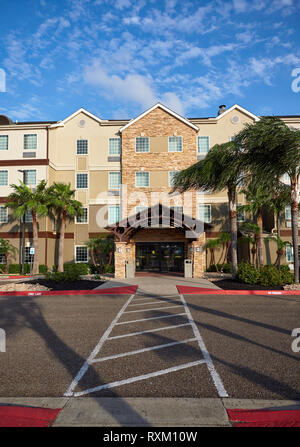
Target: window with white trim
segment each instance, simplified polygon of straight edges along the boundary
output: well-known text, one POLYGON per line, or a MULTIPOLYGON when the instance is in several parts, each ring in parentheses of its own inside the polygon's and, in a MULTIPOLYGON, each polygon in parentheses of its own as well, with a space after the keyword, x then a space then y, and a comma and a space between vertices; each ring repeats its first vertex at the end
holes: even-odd
POLYGON ((37 148, 37 134, 25 134, 24 137, 24 150, 36 150, 37 148))
POLYGON ((8 135, 0 135, 0 150, 8 150, 8 135))
POLYGON ((200 155, 204 155, 208 153, 210 144, 210 140, 209 136, 198 136, 198 154, 200 155))
POLYGON ((88 174, 86 173, 77 173, 76 176, 76 188, 79 189, 87 189, 88 187, 88 174))
POLYGON ((0 186, 8 186, 8 171, 6 170, 1 170, 0 173, 0 186))
POLYGON ((211 205, 209 204, 199 204, 198 207, 198 219, 206 223, 210 223, 211 221, 211 205))
POLYGON ((291 206, 286 206, 285 209, 285 220, 291 220, 291 206))
POLYGON ((141 153, 149 152, 150 150, 150 146, 149 137, 136 137, 135 144, 135 148, 136 152, 141 153))
POLYGON ((109 155, 120 155, 121 151, 121 139, 119 138, 109 138, 109 155))
POLYGON ((182 137, 180 136, 169 136, 168 139, 168 151, 171 152, 182 152, 182 137))
POLYGON ((110 205, 108 208, 108 225, 113 225, 120 220, 120 206, 118 205, 110 205))
POLYGON ((25 184, 28 186, 35 186, 36 184, 36 170, 24 170, 24 176, 25 184))
POLYGON ((117 190, 120 189, 121 175, 122 174, 118 171, 114 172, 109 172, 109 181, 108 188, 111 189, 117 190))
POLYGON ((88 261, 88 247, 86 246, 76 246, 75 249, 75 262, 78 263, 87 263, 88 261))
POLYGON ((135 173, 135 186, 138 187, 149 187, 150 185, 150 175, 148 171, 140 171, 135 173))
POLYGON ((87 155, 88 153, 88 140, 84 139, 79 139, 81 140, 77 140, 77 155, 87 155))
POLYGON ((7 223, 8 221, 8 209, 6 207, 2 206, 0 206, 0 223, 7 223))
POLYGON ((25 213, 25 223, 32 223, 33 221, 32 217, 32 213, 31 210, 27 210, 25 213))
POLYGON ((6 258, 4 253, 0 253, 0 264, 6 264, 6 258))
POLYGON ((169 171, 168 176, 168 181, 169 187, 172 187, 173 185, 173 181, 175 174, 179 171, 169 171))
MULTIPOLYGON (((243 210, 239 210, 241 211, 237 211, 237 222, 244 222, 245 220, 245 211, 243 210)), ((237 207, 242 205, 243 204, 239 204, 238 202, 237 207)))
POLYGON ((292 263, 294 261, 293 256, 293 247, 292 245, 288 245, 285 247, 286 253, 286 260, 288 263, 292 263))
POLYGON ((89 208, 85 207, 83 209, 83 215, 81 216, 76 216, 76 223, 86 223, 84 224, 88 223, 88 209, 89 208))

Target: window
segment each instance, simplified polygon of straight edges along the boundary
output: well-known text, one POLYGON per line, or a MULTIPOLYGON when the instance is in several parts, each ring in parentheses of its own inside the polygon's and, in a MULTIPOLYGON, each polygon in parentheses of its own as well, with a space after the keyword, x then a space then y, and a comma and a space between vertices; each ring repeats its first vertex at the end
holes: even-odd
POLYGON ((24 149, 35 150, 37 149, 37 134, 28 134, 24 135, 24 149))
POLYGON ((88 153, 88 140, 83 140, 83 139, 81 140, 77 140, 77 155, 87 155, 88 153))
POLYGON ((208 153, 209 149, 210 142, 209 140, 209 136, 198 136, 198 154, 203 155, 208 153))
POLYGON ((76 219, 76 223, 88 223, 88 208, 84 207, 86 208, 83 208, 83 215, 81 216, 77 216, 76 219))
POLYGON ((0 264, 6 264, 6 260, 5 255, 4 253, 0 253, 0 264))
POLYGON ((88 261, 88 247, 86 246, 76 246, 75 249, 75 262, 78 263, 87 263, 88 261))
POLYGON ((291 220, 291 208, 290 206, 286 206, 285 209, 285 219, 287 220, 291 220))
POLYGON ((283 183, 291 185, 289 184, 291 184, 291 180, 289 174, 285 173, 282 178, 283 183))
POLYGON ((3 206, 0 206, 0 223, 7 223, 8 221, 8 209, 3 206))
POLYGON ((88 174, 86 173, 80 173, 76 174, 76 188, 79 189, 84 189, 88 188, 88 174))
POLYGON ((293 246, 291 245, 287 245, 286 248, 286 260, 288 263, 292 263, 294 261, 293 256, 293 246))
MULTIPOLYGON (((243 210, 239 210, 241 211, 237 211, 237 222, 244 222, 245 220, 245 211, 243 210)), ((239 206, 241 206, 241 204, 237 204, 237 208, 239 206)))
POLYGON ((119 172, 109 172, 109 183, 108 188, 111 189, 120 189, 121 173, 119 172))
POLYGON ((139 213, 149 208, 146 206, 136 206, 136 213, 139 213))
POLYGON ((0 173, 0 186, 8 186, 8 171, 6 170, 1 170, 0 173))
POLYGON ((180 136, 170 136, 172 137, 168 137, 168 151, 171 152, 182 152, 182 137, 180 136))
POLYGON ((32 218, 32 212, 29 210, 28 209, 25 213, 25 223, 32 223, 33 219, 32 218))
POLYGON ((119 138, 110 138, 109 141, 109 155, 120 155, 121 149, 121 139, 119 138))
POLYGON ((36 184, 36 170, 25 170, 24 172, 24 176, 25 184, 29 186, 35 186, 36 184))
POLYGON ((211 221, 211 205, 209 204, 199 204, 198 207, 198 218, 202 221, 206 223, 210 223, 211 221))
POLYGON ((169 176, 168 180, 169 182, 169 186, 172 187, 173 185, 173 181, 174 175, 179 171, 169 171, 169 176))
POLYGON ((108 207, 108 223, 109 225, 113 225, 120 220, 120 206, 118 205, 113 205, 108 207))
POLYGON ((150 183, 150 177, 149 172, 139 171, 141 172, 136 172, 135 181, 135 186, 138 187, 149 187, 150 183))
POLYGON ((150 151, 149 138, 150 137, 136 137, 136 152, 144 153, 150 151))
POLYGON ((0 135, 0 150, 8 150, 8 135, 0 135))

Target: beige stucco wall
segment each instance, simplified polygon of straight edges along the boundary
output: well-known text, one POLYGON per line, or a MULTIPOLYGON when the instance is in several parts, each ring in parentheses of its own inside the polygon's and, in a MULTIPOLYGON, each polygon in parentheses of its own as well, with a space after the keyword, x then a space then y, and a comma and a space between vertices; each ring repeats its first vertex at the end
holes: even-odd
POLYGON ((26 127, 24 126, 12 126, 6 127, 0 126, 0 135, 8 135, 8 150, 0 150, 0 160, 16 160, 20 159, 28 160, 28 158, 23 158, 23 152, 36 152, 36 159, 47 159, 47 131, 44 127, 44 129, 35 128, 31 126, 26 127), (37 150, 24 149, 24 134, 37 134, 37 150))

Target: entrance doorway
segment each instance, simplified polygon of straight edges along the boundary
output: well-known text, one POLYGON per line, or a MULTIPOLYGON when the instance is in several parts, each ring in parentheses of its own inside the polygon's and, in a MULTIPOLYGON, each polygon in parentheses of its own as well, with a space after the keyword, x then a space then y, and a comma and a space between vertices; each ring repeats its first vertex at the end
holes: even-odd
POLYGON ((150 272, 165 273, 171 272, 182 273, 184 269, 184 243, 178 242, 138 242, 136 245, 136 271, 141 272, 146 271, 150 272))

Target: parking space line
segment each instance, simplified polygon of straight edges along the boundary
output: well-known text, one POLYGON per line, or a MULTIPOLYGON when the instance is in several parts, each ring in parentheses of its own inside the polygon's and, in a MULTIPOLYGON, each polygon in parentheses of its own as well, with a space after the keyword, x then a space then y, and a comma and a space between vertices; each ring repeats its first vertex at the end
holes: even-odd
POLYGON ((151 373, 130 378, 114 382, 88 389, 80 392, 74 393, 74 397, 79 397, 87 394, 105 389, 111 388, 135 382, 162 375, 188 368, 201 364, 206 363, 205 359, 196 361, 180 365, 151 373))
POLYGON ((173 317, 179 316, 186 315, 186 312, 182 312, 184 313, 174 314, 170 314, 158 317, 153 317, 144 319, 132 320, 127 321, 123 322, 116 323, 116 325, 120 325, 132 323, 145 321, 161 319, 173 317))
POLYGON ((217 389, 218 393, 220 397, 228 397, 228 393, 226 391, 219 375, 216 370, 214 366, 211 358, 198 329, 185 300, 183 296, 180 293, 180 298, 184 306, 195 336, 197 339, 199 347, 201 350, 205 360, 213 381, 217 389))
POLYGON ((124 353, 108 356, 96 359, 95 359, 91 362, 94 363, 101 362, 118 358, 124 357, 154 350, 156 350, 181 344, 185 344, 192 341, 196 341, 196 338, 191 338, 180 341, 164 344, 158 345, 133 351, 129 351, 124 353))
MULTIPOLYGON (((136 303, 132 303, 128 306, 143 306, 148 304, 151 305, 157 304, 161 304, 160 302, 156 301, 152 301, 152 302, 141 303, 135 304, 136 303)), ((171 302, 176 302, 176 300, 168 300, 171 302)), ((164 301, 162 303, 163 304, 166 302, 164 301)), ((178 303, 178 300, 177 301, 178 303)))
POLYGON ((189 323, 179 324, 181 325, 175 325, 159 328, 143 331, 135 332, 127 334, 120 335, 111 337, 107 337, 107 340, 122 338, 149 333, 156 332, 164 330, 172 329, 181 327, 191 325, 190 321, 189 323))
POLYGON ((169 309, 170 308, 181 307, 184 305, 182 304, 178 305, 165 307, 155 308, 139 310, 129 311, 124 312, 124 314, 126 313, 143 312, 157 310, 169 309))

